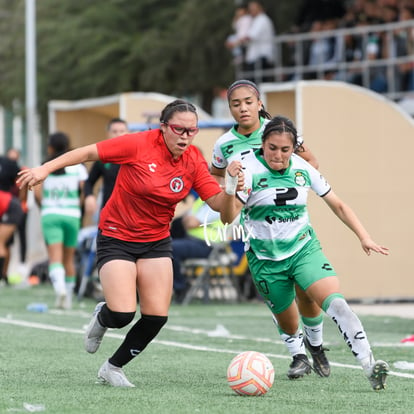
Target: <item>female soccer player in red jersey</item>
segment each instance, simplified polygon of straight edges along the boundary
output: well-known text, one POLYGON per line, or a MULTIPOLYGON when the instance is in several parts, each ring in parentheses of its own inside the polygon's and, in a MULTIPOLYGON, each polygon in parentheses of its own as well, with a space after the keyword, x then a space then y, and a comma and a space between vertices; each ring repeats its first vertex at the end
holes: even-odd
POLYGON ((88 353, 96 352, 107 329, 124 327, 134 319, 137 308, 137 291, 141 315, 138 321, 131 327, 122 343, 112 356, 99 368, 98 377, 101 382, 120 387, 134 387, 121 368, 143 351, 167 321, 173 282, 171 241, 169 231, 175 207, 193 188, 210 207, 219 212, 224 194, 219 185, 209 172, 208 165, 198 149, 191 144, 198 131, 198 117, 194 105, 182 100, 175 100, 164 108, 161 114, 159 129, 128 134, 75 149, 38 167, 22 171, 17 182, 20 187, 28 186, 29 189, 40 183, 52 172, 65 166, 99 160, 105 163, 115 163, 121 165, 113 192, 100 215, 97 243, 97 261, 100 279, 106 300, 97 305, 85 336, 85 347, 88 353))

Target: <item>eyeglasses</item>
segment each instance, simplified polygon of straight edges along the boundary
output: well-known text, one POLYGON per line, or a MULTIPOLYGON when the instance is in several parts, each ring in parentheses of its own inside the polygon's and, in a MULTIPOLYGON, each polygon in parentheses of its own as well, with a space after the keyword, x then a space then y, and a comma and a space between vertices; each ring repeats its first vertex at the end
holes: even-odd
POLYGON ((179 125, 171 124, 164 122, 165 125, 169 126, 173 133, 182 136, 186 133, 188 137, 191 137, 195 135, 199 132, 199 128, 186 128, 179 125))

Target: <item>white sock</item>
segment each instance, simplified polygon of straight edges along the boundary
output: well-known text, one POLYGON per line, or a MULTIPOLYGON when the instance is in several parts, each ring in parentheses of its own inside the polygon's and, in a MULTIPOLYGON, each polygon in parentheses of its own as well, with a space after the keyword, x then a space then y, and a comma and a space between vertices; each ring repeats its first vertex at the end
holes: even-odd
POLYGON ((326 312, 337 325, 345 341, 358 361, 359 361, 366 372, 369 370, 373 362, 372 352, 365 332, 361 322, 355 313, 351 309, 344 298, 337 297, 332 300, 327 309, 326 312))
POLYGON ((65 275, 65 271, 63 265, 60 263, 53 263, 49 265, 49 277, 52 283, 56 295, 61 296, 65 296, 66 294, 65 275))
POLYGON ((310 326, 305 324, 302 319, 302 324, 305 335, 311 345, 315 347, 321 346, 323 342, 323 323, 317 324, 319 325, 310 326))
POLYGON ((306 354, 306 352, 303 340, 303 334, 299 329, 294 335, 290 335, 283 332, 280 333, 281 338, 284 342, 289 352, 292 357, 298 354, 306 354))
POLYGON ((299 329, 294 335, 290 335, 286 333, 281 329, 275 316, 272 313, 272 319, 274 323, 278 329, 280 336, 282 340, 285 344, 289 352, 292 357, 298 354, 306 354, 305 346, 303 340, 303 332, 299 329))
POLYGON ((72 305, 73 293, 75 285, 74 282, 67 282, 65 283, 66 287, 66 299, 65 308, 67 309, 71 309, 72 307, 72 305))

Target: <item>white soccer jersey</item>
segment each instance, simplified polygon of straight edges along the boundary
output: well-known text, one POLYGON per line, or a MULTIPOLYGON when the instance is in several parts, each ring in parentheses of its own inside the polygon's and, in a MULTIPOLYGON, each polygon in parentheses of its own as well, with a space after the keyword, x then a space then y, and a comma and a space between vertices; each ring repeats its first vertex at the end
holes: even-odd
POLYGON ((260 259, 279 261, 290 257, 302 248, 310 239, 310 231, 311 227, 307 207, 307 200, 309 188, 321 197, 330 191, 330 186, 321 173, 296 154, 292 154, 289 167, 283 174, 269 168, 263 157, 256 152, 244 158, 243 164, 245 179, 245 190, 237 193, 245 205, 242 212, 241 222, 244 226, 245 234, 250 235, 245 245, 245 250, 252 249, 256 256, 260 259))
MULTIPOLYGON (((225 169, 234 160, 243 161, 244 157, 250 153, 262 147, 262 134, 269 120, 264 118, 260 118, 261 123, 260 127, 248 136, 245 136, 237 132, 236 128, 234 126, 217 140, 213 148, 212 165, 219 169, 225 169)), ((297 146, 298 147, 303 144, 303 139, 299 136, 297 140, 298 141, 297 146)))
POLYGON ((247 137, 237 132, 236 128, 234 126, 217 140, 214 146, 213 150, 212 165, 219 169, 225 169, 233 160, 237 160, 241 161, 245 155, 261 147, 262 143, 262 134, 265 127, 269 120, 262 118, 260 128, 253 132, 247 137))
POLYGON ((88 175, 86 167, 81 164, 65 167, 65 173, 58 175, 50 174, 46 179, 43 184, 41 215, 44 216, 54 214, 80 218, 81 214, 79 192, 79 184, 87 179, 88 175))

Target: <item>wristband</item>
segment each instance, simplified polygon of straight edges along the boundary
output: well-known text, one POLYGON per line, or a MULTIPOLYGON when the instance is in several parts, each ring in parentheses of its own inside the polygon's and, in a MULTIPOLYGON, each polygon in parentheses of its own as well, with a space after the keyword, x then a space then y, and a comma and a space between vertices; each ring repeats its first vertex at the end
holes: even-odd
POLYGON ((235 195, 238 183, 238 175, 234 176, 231 176, 226 170, 225 186, 225 190, 226 194, 231 195, 235 195))

